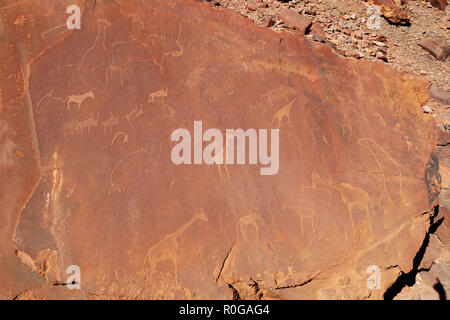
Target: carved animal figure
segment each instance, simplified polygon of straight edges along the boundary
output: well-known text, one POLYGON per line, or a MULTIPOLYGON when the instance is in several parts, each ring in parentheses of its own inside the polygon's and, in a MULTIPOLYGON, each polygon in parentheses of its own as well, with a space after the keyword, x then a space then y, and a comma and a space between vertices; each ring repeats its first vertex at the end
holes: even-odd
POLYGON ((65 101, 66 101, 67 110, 70 110, 70 106, 73 102, 74 103, 77 105, 77 110, 79 110, 81 106, 82 103, 88 98, 95 98, 94 92, 90 91, 84 94, 78 95, 71 95, 67 97, 65 101))

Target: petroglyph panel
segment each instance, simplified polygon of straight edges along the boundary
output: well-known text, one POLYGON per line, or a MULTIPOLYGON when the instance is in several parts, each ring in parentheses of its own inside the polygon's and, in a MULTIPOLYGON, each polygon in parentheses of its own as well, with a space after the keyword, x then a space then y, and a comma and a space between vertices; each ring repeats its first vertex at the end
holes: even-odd
POLYGON ((260 27, 242 17, 197 1, 180 0, 126 1, 97 1, 94 11, 93 1, 15 1, 0 8, 0 19, 6 19, 0 53, 0 203, 0 295, 9 298, 19 296, 41 298, 166 298, 215 299, 232 298, 231 283, 243 286, 253 278, 268 297, 293 297, 281 289, 311 280, 312 285, 302 287, 310 297, 320 297, 321 287, 313 284, 318 276, 325 284, 334 284, 337 278, 351 277, 353 286, 339 288, 346 297, 359 298, 369 295, 363 279, 367 261, 389 267, 389 257, 403 250, 396 262, 406 271, 423 239, 421 214, 431 208, 437 193, 425 184, 436 174, 428 164, 435 142, 434 122, 420 110, 428 97, 426 80, 397 73, 384 65, 340 57, 324 44, 314 43, 297 34, 280 34, 260 27), (171 160, 171 133, 178 128, 191 128, 195 120, 201 120, 205 128, 280 129, 279 172, 274 176, 261 176, 255 165, 174 165, 171 160), (82 7, 82 28, 74 31, 63 30, 64 16, 57 18, 69 3, 82 7), (82 290, 70 290, 53 282, 65 280, 68 264, 82 268, 82 290), (21 27, 11 23, 20 13, 28 17, 21 27), (46 274, 40 266, 47 261, 50 267, 46 274))

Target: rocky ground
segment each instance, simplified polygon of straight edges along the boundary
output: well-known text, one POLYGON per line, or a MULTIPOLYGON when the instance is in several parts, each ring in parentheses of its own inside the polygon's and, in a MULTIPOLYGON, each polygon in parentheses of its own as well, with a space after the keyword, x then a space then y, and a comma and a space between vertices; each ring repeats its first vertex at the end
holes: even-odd
POLYGON ((434 299, 445 298, 450 289, 450 255, 448 239, 449 232, 450 192, 450 77, 450 6, 446 6, 447 0, 432 1, 416 0, 370 0, 366 1, 356 0, 232 0, 208 0, 214 6, 223 7, 236 12, 254 21, 259 25, 280 32, 284 31, 303 33, 313 41, 326 42, 339 54, 350 58, 372 60, 380 60, 397 70, 422 75, 430 81, 430 98, 422 112, 429 113, 435 118, 438 129, 439 140, 436 153, 440 161, 441 184, 440 211, 435 218, 436 226, 441 230, 429 233, 429 238, 424 240, 425 254, 418 252, 415 269, 405 276, 406 280, 401 284, 403 288, 395 299, 434 299), (371 6, 376 5, 380 10, 379 20, 371 6))

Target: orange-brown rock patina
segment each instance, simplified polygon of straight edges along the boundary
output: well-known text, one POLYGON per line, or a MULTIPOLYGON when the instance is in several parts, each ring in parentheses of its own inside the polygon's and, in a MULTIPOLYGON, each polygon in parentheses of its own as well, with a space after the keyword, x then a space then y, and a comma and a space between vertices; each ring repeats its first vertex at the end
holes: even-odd
POLYGON ((369 63, 339 57, 325 45, 311 42, 298 34, 281 34, 259 27, 240 16, 193 1, 119 1, 95 4, 72 1, 8 1, 0 7, 0 135, 0 222, 0 296, 4 298, 213 298, 348 298, 379 298, 397 276, 398 268, 408 271, 428 225, 421 215, 433 206, 438 192, 437 163, 430 158, 436 141, 433 119, 420 111, 428 96, 426 80, 394 72, 382 63, 369 63), (277 175, 261 176, 255 165, 174 165, 170 159, 172 130, 191 127, 194 120, 202 120, 205 128, 280 129, 280 167, 277 175), (65 28, 65 6, 78 3, 83 11, 81 30, 70 31, 65 28), (81 290, 69 290, 64 286, 54 286, 66 282, 68 265, 81 267, 81 290), (382 272, 380 289, 368 289, 366 268, 377 264, 382 272))

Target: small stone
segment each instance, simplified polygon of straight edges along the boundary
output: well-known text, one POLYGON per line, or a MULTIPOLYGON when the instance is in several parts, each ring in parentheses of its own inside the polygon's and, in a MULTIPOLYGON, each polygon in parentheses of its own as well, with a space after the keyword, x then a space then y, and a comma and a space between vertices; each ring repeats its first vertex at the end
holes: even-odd
POLYGON ((430 114, 434 112, 433 111, 428 105, 424 105, 426 106, 422 106, 424 107, 422 108, 424 113, 430 114))
POLYGON ((267 19, 262 22, 262 26, 266 27, 268 28, 273 26, 274 24, 275 26, 275 21, 272 19, 269 18, 267 19))
POLYGON ((377 41, 372 41, 372 43, 379 47, 384 47, 387 45, 385 43, 377 41))
POLYGON ((365 55, 360 52, 353 52, 348 55, 348 56, 353 58, 360 59, 364 57, 364 56, 365 55))
POLYGON ((262 3, 254 2, 256 3, 251 3, 247 5, 247 8, 252 11, 257 11, 255 10, 262 8, 266 8, 268 5, 266 3, 262 3))
POLYGON ((386 62, 387 61, 387 57, 386 57, 385 53, 381 52, 382 51, 377 51, 375 55, 377 59, 382 60, 386 62))
POLYGON ((361 31, 355 31, 353 34, 354 38, 359 39, 357 40, 361 40, 363 39, 363 35, 361 31))
POLYGON ((305 8, 303 11, 304 14, 312 15, 316 15, 317 14, 315 10, 312 8, 305 8))
POLYGON ((351 35, 351 33, 350 29, 346 28, 342 29, 342 32, 346 35, 351 35))
POLYGON ((325 34, 323 30, 320 25, 321 24, 315 23, 313 23, 310 29, 310 30, 309 34, 312 35, 313 40, 320 42, 325 43, 326 37, 325 39, 325 34))
POLYGON ((386 42, 387 39, 386 36, 382 35, 377 35, 376 37, 376 41, 382 42, 386 42))

